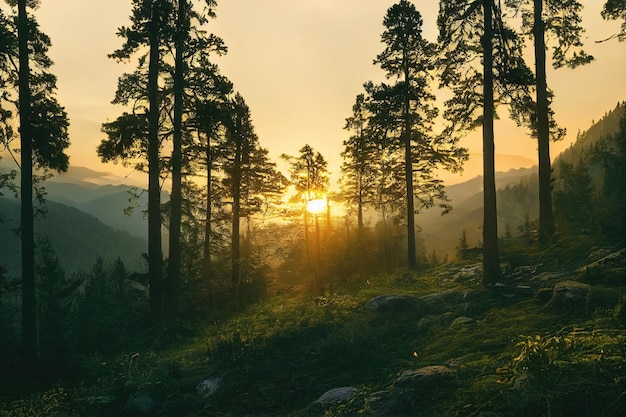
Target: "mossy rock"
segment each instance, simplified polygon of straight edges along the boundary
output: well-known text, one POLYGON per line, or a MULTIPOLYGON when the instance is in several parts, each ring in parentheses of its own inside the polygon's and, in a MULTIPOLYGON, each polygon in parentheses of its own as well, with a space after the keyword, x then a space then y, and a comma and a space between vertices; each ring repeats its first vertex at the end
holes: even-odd
POLYGON ((415 415, 420 410, 431 408, 434 404, 451 396, 456 386, 456 372, 445 366, 428 366, 421 368, 402 372, 386 390, 376 392, 370 395, 365 404, 366 415, 373 416, 394 416, 415 415))
POLYGON ((557 283, 554 287, 551 299, 549 301, 545 307, 550 310, 557 311, 567 311, 571 313, 588 313, 588 300, 591 288, 590 285, 574 281, 568 280, 557 283))
POLYGON ((366 306, 370 311, 393 312, 397 313, 402 312, 416 312, 420 311, 421 304, 422 304, 419 298, 410 295, 400 294, 388 294, 375 297, 366 302, 366 306))

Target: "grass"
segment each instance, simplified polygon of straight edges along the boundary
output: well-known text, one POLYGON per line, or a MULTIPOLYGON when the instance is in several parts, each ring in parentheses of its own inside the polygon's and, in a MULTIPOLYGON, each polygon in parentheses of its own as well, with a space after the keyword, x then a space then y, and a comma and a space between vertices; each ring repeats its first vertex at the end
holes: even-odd
MULTIPOLYGON (((157 404, 153 416, 283 416, 287 417, 375 415, 370 406, 372 393, 381 392, 403 404, 394 415, 447 416, 619 416, 626 410, 626 332, 615 314, 623 287, 595 285, 591 305, 582 315, 545 310, 545 300, 533 295, 508 299, 502 292, 479 290, 471 280, 460 283, 451 279, 460 266, 449 265, 421 274, 405 272, 372 276, 355 293, 334 293, 321 297, 286 297, 277 293, 220 322, 171 323, 148 329, 127 344, 124 351, 107 357, 90 356, 77 359, 82 378, 33 391, 30 395, 7 398, 0 404, 0 416, 13 417, 37 415, 101 417, 138 415, 128 406, 130 398, 148 394, 157 404), (467 325, 450 326, 451 319, 462 314, 426 314, 417 310, 399 313, 371 312, 364 307, 367 299, 381 294, 398 293, 420 296, 455 289, 472 292, 470 314, 475 321, 467 325), (456 371, 454 383, 427 396, 398 390, 392 383, 401 371, 442 364, 456 371), (341 386, 356 386, 360 392, 349 401, 325 408, 313 402, 326 391, 341 386), (206 378, 221 378, 222 384, 211 396, 198 392, 197 385, 206 378)), ((558 262, 567 279, 575 279, 581 257, 572 254, 580 250, 578 241, 573 246, 525 255, 524 264, 543 263, 548 270, 558 262), (572 265, 568 270, 562 266, 565 256, 572 265), (554 261, 558 251, 561 260, 554 261)), ((602 274, 621 274, 619 267, 602 274)), ((607 283, 624 282, 610 278, 607 283)))

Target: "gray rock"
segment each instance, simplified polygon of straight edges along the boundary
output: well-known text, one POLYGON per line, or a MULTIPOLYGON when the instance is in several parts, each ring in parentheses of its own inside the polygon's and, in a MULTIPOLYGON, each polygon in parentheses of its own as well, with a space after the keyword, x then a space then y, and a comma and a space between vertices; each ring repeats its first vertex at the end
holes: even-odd
POLYGON ((419 409, 428 404, 453 394, 456 372, 445 366, 429 366, 413 370, 408 370, 401 373, 386 390, 373 393, 366 401, 366 411, 365 415, 378 417, 385 416, 393 417, 401 415, 419 415, 419 409))
POLYGON ((546 307, 554 309, 567 309, 586 308, 589 294, 591 286, 580 282, 567 280, 557 283, 554 287, 551 299, 549 301, 546 307))
POLYGON ((420 299, 414 296, 398 294, 391 294, 385 295, 378 296, 367 301, 366 306, 369 310, 376 311, 398 312, 411 311, 418 311, 420 306, 420 299))
POLYGON ((456 281, 462 282, 474 279, 479 279, 482 269, 482 264, 476 264, 469 266, 463 267, 451 278, 456 281))
POLYGON ((209 378, 204 380, 197 385, 197 389, 198 393, 202 394, 205 396, 209 396, 213 394, 217 390, 221 384, 223 378, 215 377, 213 378, 209 378))
POLYGON ((424 310, 431 314, 443 314, 451 311, 461 315, 466 314, 470 314, 475 315, 471 311, 483 304, 479 299, 479 291, 463 289, 453 289, 442 292, 427 295, 420 298, 424 306, 424 310))
POLYGON ((324 405, 328 405, 333 404, 339 402, 346 401, 353 397, 358 391, 355 387, 339 387, 328 391, 321 395, 319 399, 314 402, 324 405))

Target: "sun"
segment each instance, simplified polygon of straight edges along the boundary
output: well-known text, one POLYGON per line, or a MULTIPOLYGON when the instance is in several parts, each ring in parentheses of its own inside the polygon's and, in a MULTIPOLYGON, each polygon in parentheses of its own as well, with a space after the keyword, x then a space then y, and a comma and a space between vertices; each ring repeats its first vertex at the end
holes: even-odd
POLYGON ((306 209, 309 213, 314 214, 319 214, 325 212, 327 209, 327 202, 326 198, 317 198, 319 199, 315 199, 307 201, 306 209))

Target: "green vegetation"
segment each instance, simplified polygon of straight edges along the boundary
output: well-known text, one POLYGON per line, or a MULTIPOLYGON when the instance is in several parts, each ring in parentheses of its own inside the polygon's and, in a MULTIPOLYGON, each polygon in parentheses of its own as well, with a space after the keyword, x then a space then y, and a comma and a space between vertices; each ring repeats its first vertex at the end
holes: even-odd
MULTIPOLYGON (((395 415, 456 416, 597 415, 618 416, 626 405, 624 298, 626 264, 623 254, 614 262, 594 263, 586 257, 602 242, 571 237, 544 251, 533 250, 526 239, 511 239, 503 243, 503 258, 511 262, 524 249, 524 267, 508 268, 506 286, 479 290, 479 275, 462 273, 474 267, 473 263, 449 264, 420 274, 403 270, 390 274, 375 274, 364 279, 355 291, 338 290, 320 297, 287 295, 286 291, 275 291, 262 300, 214 320, 170 321, 145 329, 140 321, 130 322, 122 344, 87 351, 62 364, 58 379, 20 384, 4 379, 1 416, 51 415, 78 416, 137 415, 138 398, 150 398, 154 407, 149 415, 170 416, 326 416, 395 415), (455 372, 452 380, 432 390, 402 386, 397 378, 402 372, 440 364, 455 372), (565 279, 591 283, 586 300, 580 305, 553 306, 552 287, 565 279), (365 303, 380 294, 404 294, 422 298, 417 308, 405 311, 371 311, 365 303), (354 386, 358 393, 347 401, 324 406, 315 402, 325 391, 342 386, 354 386), (198 386, 208 378, 218 382, 214 392, 202 391, 198 386), (382 395, 384 407, 372 399, 382 395)), ((113 299, 107 305, 118 310, 113 299)), ((91 318, 96 304, 90 303, 91 318)), ((115 341, 111 333, 106 340, 115 341)))

